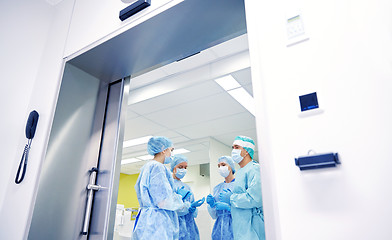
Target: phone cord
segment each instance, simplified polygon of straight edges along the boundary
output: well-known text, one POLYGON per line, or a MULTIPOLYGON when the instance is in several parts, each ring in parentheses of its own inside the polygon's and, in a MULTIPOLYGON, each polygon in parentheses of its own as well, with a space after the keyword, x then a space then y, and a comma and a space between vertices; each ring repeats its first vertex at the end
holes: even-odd
POLYGON ((20 184, 23 180, 24 179, 27 167, 29 151, 31 147, 31 145, 32 139, 28 139, 28 143, 25 146, 22 156, 19 166, 16 176, 15 181, 16 184, 20 184), (22 166, 23 168, 22 174, 20 177, 20 173, 22 166))

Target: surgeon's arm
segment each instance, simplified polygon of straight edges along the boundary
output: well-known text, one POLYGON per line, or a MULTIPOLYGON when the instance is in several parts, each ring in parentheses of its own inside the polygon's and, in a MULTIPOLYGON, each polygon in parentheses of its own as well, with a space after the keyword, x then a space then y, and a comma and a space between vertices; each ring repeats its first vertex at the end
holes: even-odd
POLYGON ((230 201, 231 205, 237 208, 249 208, 262 207, 261 183, 259 168, 255 168, 249 172, 247 177, 248 183, 248 189, 243 193, 233 193, 230 198, 230 201))
MULTIPOLYGON (((191 212, 192 212, 192 217, 195 218, 196 218, 198 214, 198 210, 196 207, 193 212, 191 210, 190 212, 190 207, 189 208, 183 209, 177 211, 178 216, 182 216, 186 215, 191 212)), ((191 207, 191 203, 194 202, 194 196, 192 192, 191 191, 190 197, 185 199, 184 202, 189 203, 189 207, 190 205, 191 207)))
MULTIPOLYGON (((186 200, 187 198, 183 200, 185 202, 183 203, 189 204, 189 207, 188 208, 184 208, 177 210, 178 217, 179 216, 183 216, 188 214, 189 212, 189 208, 191 204, 188 200, 186 200)), ((193 193, 191 193, 191 198, 193 197, 193 193)))
POLYGON ((216 202, 215 197, 219 195, 219 193, 221 190, 220 184, 216 186, 215 186, 213 190, 213 195, 209 194, 211 195, 207 196, 207 209, 210 215, 213 219, 217 219, 217 212, 215 206, 214 206, 216 202))
POLYGON ((178 215, 179 216, 183 216, 188 214, 189 213, 190 202, 185 202, 183 203, 189 205, 189 207, 185 208, 183 208, 176 210, 176 211, 178 215))
POLYGON ((208 205, 207 208, 209 213, 212 218, 213 219, 217 219, 217 216, 215 207, 210 207, 210 205, 208 205))
POLYGON ((193 213, 192 215, 194 219, 195 218, 198 216, 198 208, 196 208, 196 209, 193 213))
POLYGON ((179 211, 190 208, 190 203, 182 201, 182 197, 174 192, 167 178, 165 173, 165 169, 162 169, 163 165, 161 167, 155 166, 151 171, 150 181, 148 186, 150 195, 155 205, 162 209, 174 211, 179 211))
MULTIPOLYGON (((198 209, 196 206, 196 208, 192 215, 194 219, 195 218, 196 218, 198 214, 198 209)), ((193 191, 192 194, 190 198, 190 203, 194 202, 195 201, 194 198, 193 191)))

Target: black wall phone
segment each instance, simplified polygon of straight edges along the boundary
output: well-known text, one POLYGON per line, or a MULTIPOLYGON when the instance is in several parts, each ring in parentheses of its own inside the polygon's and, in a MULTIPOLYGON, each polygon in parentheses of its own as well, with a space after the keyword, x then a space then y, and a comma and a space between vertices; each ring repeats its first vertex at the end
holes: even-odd
POLYGON ((31 143, 35 133, 38 121, 39 115, 37 111, 33 110, 29 115, 26 126, 25 133, 27 140, 28 138, 28 142, 25 146, 19 166, 16 176, 15 181, 16 184, 20 184, 23 180, 26 172, 28 159, 29 151, 31 147, 31 143), (22 175, 20 175, 20 172, 22 168, 23 167, 22 175))

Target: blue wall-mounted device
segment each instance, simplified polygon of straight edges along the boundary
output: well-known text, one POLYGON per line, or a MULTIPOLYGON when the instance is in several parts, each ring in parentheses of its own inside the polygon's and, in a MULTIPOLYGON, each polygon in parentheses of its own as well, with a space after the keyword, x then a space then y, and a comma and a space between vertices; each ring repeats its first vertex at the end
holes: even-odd
POLYGON ((337 153, 328 153, 326 154, 319 154, 313 155, 303 156, 296 158, 295 159, 295 163, 300 169, 301 170, 306 170, 324 168, 332 167, 336 167, 336 164, 340 164, 339 158, 337 153))
POLYGON ((315 92, 313 93, 312 93, 300 96, 299 97, 301 109, 301 111, 305 111, 317 108, 319 108, 319 106, 316 92, 315 92))
POLYGON ((123 21, 140 11, 147 7, 151 5, 151 0, 137 0, 126 8, 120 11, 119 17, 121 21, 123 21))

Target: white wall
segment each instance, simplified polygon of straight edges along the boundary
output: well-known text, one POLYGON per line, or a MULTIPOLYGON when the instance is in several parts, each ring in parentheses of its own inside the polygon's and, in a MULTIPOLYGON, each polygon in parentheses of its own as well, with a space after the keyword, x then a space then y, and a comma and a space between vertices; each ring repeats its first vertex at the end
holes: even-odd
POLYGON ((44 157, 60 81, 61 77, 62 59, 73 4, 73 0, 67 0, 54 7, 42 1, 2 1, 0 7, 3 11, 1 18, 1 61, 3 84, 1 98, 3 116, 0 127, 2 135, 1 146, 2 153, 0 173, 1 183, 0 194, 0 239, 25 239, 29 227, 35 196, 40 167, 44 157), (40 115, 35 137, 32 144, 25 180, 19 185, 14 184, 14 179, 26 139, 24 135, 26 121, 29 112, 35 108, 40 115))
POLYGON ((314 1, 308 0, 292 2, 287 0, 271 1, 256 1, 246 0, 247 21, 254 91, 257 104, 257 115, 258 139, 262 170, 263 192, 267 233, 267 239, 319 239, 392 239, 392 229, 389 225, 392 220, 392 189, 389 185, 392 181, 392 149, 391 145, 392 123, 391 93, 392 85, 392 2, 387 0, 363 1, 334 0, 330 1, 314 1), (294 158, 301 155, 306 155, 310 148, 320 153, 336 152, 340 154, 342 165, 334 169, 315 170, 301 172, 294 164, 294 158), (286 13, 290 4, 302 11, 306 30, 311 40, 286 48, 286 13), (325 113, 304 118, 298 117, 299 107, 298 95, 314 92, 318 94, 320 106, 325 113))
MULTIPOLYGON (((20 146, 19 142, 24 135, 24 129, 29 111, 28 107, 32 89, 34 85, 48 32, 52 16, 51 7, 43 2, 19 1, 0 1, 0 8, 4 10, 0 17, 0 50, 1 54, 0 59, 0 71, 2 75, 0 93, 0 101, 2 112, 2 116, 0 127, 1 136, 0 143, 2 155, 0 159, 1 163, 1 168, 0 181, 4 187, 0 187, 0 207, 5 197, 6 184, 10 178, 12 166, 18 161, 15 155, 21 155, 23 150, 23 142, 20 146)), ((13 178, 16 173, 12 172, 13 178)))

